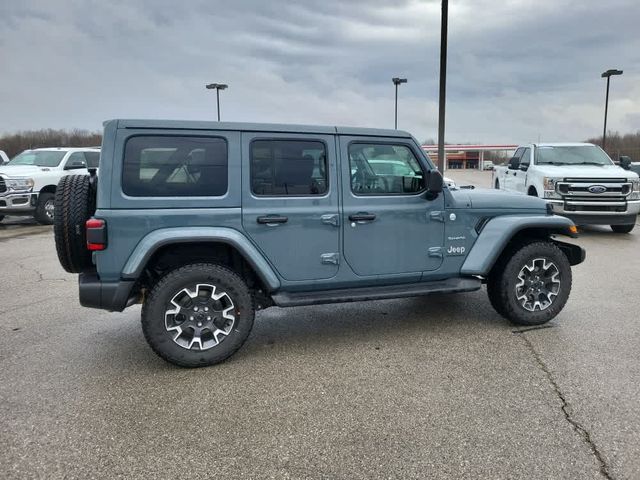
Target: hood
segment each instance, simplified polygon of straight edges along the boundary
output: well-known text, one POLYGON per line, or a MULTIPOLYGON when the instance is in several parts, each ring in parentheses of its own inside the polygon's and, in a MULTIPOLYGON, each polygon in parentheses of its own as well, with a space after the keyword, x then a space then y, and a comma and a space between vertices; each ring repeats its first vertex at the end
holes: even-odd
POLYGON ((3 166, 0 166, 0 174, 11 177, 21 177, 33 175, 52 170, 50 167, 43 167, 28 165, 7 165, 3 166))
POLYGON ((536 169, 544 174, 545 176, 562 178, 573 177, 596 178, 634 178, 638 176, 635 173, 625 170, 618 166, 614 165, 594 166, 596 165, 536 165, 536 169))
POLYGON ((455 199, 456 203, 461 202, 462 205, 470 205, 471 208, 478 209, 498 209, 502 210, 519 209, 529 209, 546 211, 546 201, 539 198, 519 193, 512 193, 501 190, 476 188, 472 189, 456 190, 451 192, 455 199))

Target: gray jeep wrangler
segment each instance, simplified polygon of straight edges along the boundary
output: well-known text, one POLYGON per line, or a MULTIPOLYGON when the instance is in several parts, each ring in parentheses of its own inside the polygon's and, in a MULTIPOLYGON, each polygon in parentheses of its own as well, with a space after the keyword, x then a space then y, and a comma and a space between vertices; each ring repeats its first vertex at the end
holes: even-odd
POLYGON ((412 136, 403 131, 335 127, 179 121, 113 120, 105 123, 99 175, 62 177, 56 192, 55 240, 60 263, 69 272, 79 273, 80 304, 116 312, 142 302, 142 331, 153 350, 167 361, 190 368, 222 362, 240 348, 252 329, 256 309, 419 296, 434 293, 475 291, 486 283, 490 302, 499 314, 519 325, 539 325, 555 317, 567 303, 572 281, 571 265, 582 263, 585 253, 580 247, 557 240, 555 235, 575 235, 575 226, 568 218, 552 215, 542 199, 497 191, 454 189, 444 186, 442 176, 412 136))

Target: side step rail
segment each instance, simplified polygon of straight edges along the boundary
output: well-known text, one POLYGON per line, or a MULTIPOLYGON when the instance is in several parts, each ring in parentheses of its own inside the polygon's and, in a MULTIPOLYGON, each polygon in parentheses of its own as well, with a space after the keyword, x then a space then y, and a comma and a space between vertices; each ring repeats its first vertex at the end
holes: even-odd
POLYGON ((455 293, 475 291, 481 288, 481 280, 476 278, 454 278, 438 281, 382 286, 299 292, 283 292, 274 294, 272 298, 277 306, 286 307, 352 302, 420 296, 436 293, 455 293))

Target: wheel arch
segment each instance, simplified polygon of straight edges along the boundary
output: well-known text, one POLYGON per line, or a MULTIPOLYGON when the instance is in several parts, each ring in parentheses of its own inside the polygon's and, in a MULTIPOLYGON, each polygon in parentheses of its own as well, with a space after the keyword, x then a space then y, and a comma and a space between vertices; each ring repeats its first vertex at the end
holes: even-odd
POLYGON ((172 260, 184 263, 186 261, 198 261, 216 259, 242 274, 248 267, 268 293, 279 289, 280 282, 272 268, 253 244, 239 231, 229 228, 201 227, 189 227, 187 228, 170 228, 155 230, 143 238, 138 244, 124 266, 122 274, 123 278, 140 279, 144 272, 164 261, 170 265, 172 260))
POLYGON ((532 185, 528 187, 528 195, 537 197, 539 196, 537 190, 538 189, 534 186, 532 185))
POLYGON ((46 193, 50 193, 55 194, 57 187, 56 185, 47 185, 40 189, 39 194, 46 193))
MULTIPOLYGON (((538 215, 524 216, 508 215, 494 218, 488 221, 480 233, 463 264, 460 273, 464 275, 477 275, 486 276, 503 253, 512 247, 532 240, 541 239, 548 240, 554 234, 571 235, 569 228, 575 225, 567 217, 538 215)), ((567 255, 572 265, 580 263, 584 258, 584 252, 581 247, 553 240, 567 255)))

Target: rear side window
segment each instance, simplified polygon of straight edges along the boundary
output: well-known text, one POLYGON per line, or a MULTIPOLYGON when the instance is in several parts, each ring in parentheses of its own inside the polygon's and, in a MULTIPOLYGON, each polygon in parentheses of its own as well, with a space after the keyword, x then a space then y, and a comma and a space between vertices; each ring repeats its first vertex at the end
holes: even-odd
POLYGON ((327 159, 325 143, 318 141, 279 140, 254 140, 251 145, 251 187, 254 194, 260 196, 309 196, 322 195, 327 192, 327 159))
POLYGON ((127 140, 125 147, 122 184, 123 192, 129 196, 223 196, 228 190, 228 163, 227 144, 225 139, 212 137, 148 136, 136 136, 127 140))

